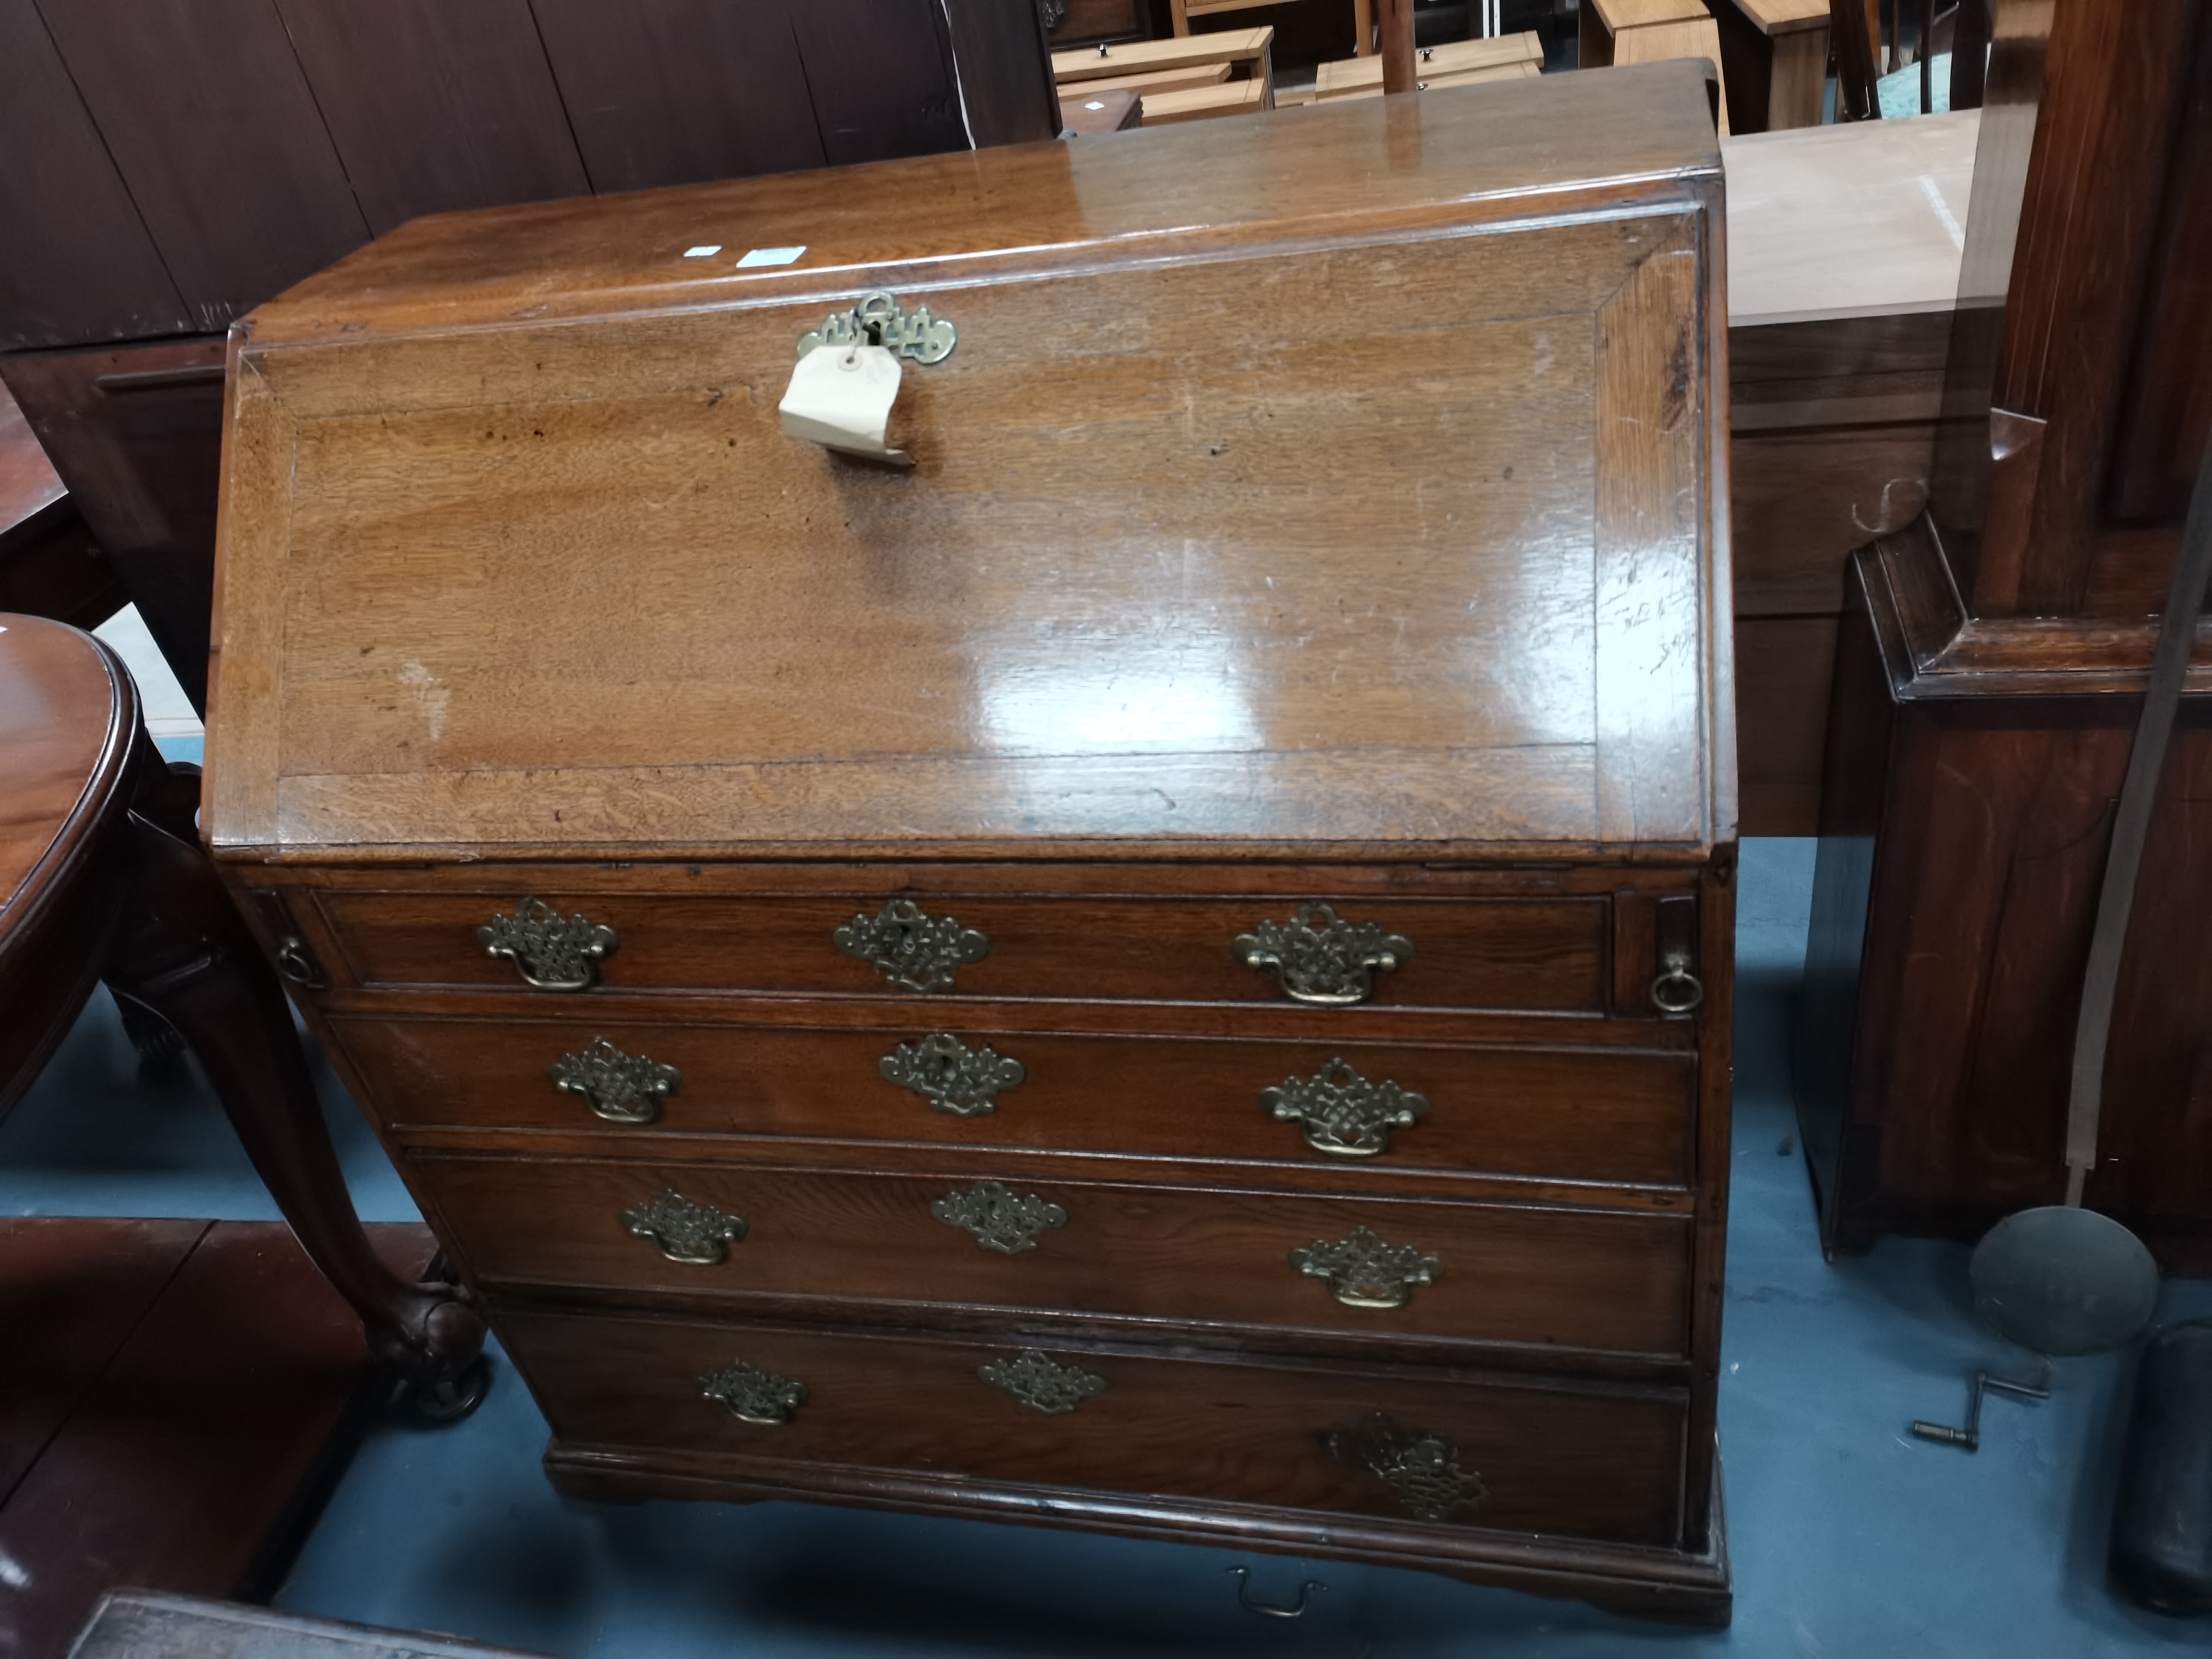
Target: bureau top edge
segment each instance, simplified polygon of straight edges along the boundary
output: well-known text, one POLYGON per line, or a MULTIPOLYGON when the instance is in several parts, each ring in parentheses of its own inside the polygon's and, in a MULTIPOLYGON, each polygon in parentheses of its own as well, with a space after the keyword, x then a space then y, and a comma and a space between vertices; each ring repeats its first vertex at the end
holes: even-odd
POLYGON ((459 865, 588 865, 593 866, 769 864, 1029 866, 1076 862, 1134 866, 1395 867, 1410 870, 1502 872, 1605 867, 1694 871, 1718 862, 1732 864, 1737 837, 1732 823, 1726 833, 1700 842, 1452 843, 1433 845, 1138 841, 1109 843, 1068 839, 735 843, 347 843, 274 845, 203 834, 216 860, 236 866, 450 866, 459 865))
POLYGON ((1262 227, 1348 226, 1456 208, 1467 222, 1564 210, 1578 196, 1690 198, 1717 188, 1722 161, 1698 66, 1681 61, 1620 70, 1604 76, 1545 76, 1405 100, 1360 100, 1278 110, 1262 120, 1210 122, 1132 131, 1102 143, 1052 142, 944 154, 838 168, 425 216, 404 225, 258 308, 234 328, 256 348, 458 327, 790 300, 825 286, 872 287, 884 267, 951 267, 980 257, 1046 261, 1090 248, 1126 255, 1139 238, 1206 227, 1249 243, 1262 227), (789 264, 736 268, 753 249, 800 252, 789 264))

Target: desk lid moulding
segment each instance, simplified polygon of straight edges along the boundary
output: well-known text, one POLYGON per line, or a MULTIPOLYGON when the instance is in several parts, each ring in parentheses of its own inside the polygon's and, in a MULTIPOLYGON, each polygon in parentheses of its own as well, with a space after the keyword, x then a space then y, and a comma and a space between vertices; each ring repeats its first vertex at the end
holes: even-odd
POLYGON ((1719 158, 1698 70, 1678 64, 1279 112, 1264 118, 417 221, 259 309, 233 337, 207 832, 218 854, 254 859, 833 855, 1704 859, 1735 833, 1729 656, 1719 158), (907 367, 891 433, 918 460, 904 475, 842 460, 784 435, 775 415, 799 335, 877 288, 957 324, 960 343, 942 363, 907 367), (805 244, 795 266, 736 271, 745 248, 805 244))

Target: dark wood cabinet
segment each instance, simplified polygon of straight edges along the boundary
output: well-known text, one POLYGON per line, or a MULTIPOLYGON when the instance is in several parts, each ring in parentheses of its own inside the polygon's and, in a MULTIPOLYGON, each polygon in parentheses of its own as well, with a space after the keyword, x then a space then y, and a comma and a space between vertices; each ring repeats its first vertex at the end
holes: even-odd
POLYGON ((1389 1562, 1712 1620, 1729 1607, 1714 1437, 1726 1192, 1735 811, 1726 569, 1726 340, 1717 143, 1697 68, 1675 64, 1120 135, 416 222, 254 313, 234 339, 206 831, 316 1027, 553 1423, 552 1478, 583 1496, 805 1496, 1389 1562), (904 363, 890 431, 912 467, 871 465, 790 435, 776 410, 800 350, 872 291, 951 349, 904 363), (702 270, 685 247, 738 240, 808 248, 788 266, 702 270))
MULTIPOLYGON (((2024 201, 2002 318, 1960 313, 1932 511, 1856 555, 1838 651, 1819 866, 1796 1058, 1796 1091, 1827 1244, 1852 1249, 1894 1228, 1973 1237, 2013 1208, 2060 1201, 2071 1048, 2097 894, 2185 501, 2212 424, 2212 332, 2203 309, 2212 277, 2201 209, 2212 173, 2212 31, 2203 8, 2174 3, 2115 10, 2061 0, 2051 14, 2048 82, 2016 37, 1994 63, 1976 201, 2024 201)), ((2212 864, 2203 855, 2212 804, 2212 641, 2203 641, 2166 769, 2119 981, 2098 1160, 2085 1200, 2139 1231, 2172 1271, 2212 1273, 2212 946, 2198 921, 2212 905, 2212 864)), ((1970 226, 1969 266, 2012 230, 2000 213, 1970 226)))

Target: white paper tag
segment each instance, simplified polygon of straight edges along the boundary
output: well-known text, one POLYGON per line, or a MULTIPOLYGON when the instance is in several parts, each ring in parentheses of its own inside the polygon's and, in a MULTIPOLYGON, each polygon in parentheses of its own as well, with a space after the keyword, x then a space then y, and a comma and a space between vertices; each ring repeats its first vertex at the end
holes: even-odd
POLYGON ((799 359, 779 408, 787 434, 854 455, 910 467, 911 456, 884 443, 888 417, 899 390, 902 371, 897 359, 884 346, 860 344, 845 347, 821 346, 799 359))

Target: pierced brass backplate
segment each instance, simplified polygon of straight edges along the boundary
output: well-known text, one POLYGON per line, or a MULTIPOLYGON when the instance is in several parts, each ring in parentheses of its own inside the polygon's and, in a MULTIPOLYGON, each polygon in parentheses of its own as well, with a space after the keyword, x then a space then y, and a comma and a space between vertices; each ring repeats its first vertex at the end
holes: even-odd
POLYGON ((740 1360, 699 1379, 703 1395, 724 1405, 742 1421, 766 1426, 787 1424, 809 1395, 802 1382, 759 1370, 740 1360))
POLYGON ((623 1211, 621 1219, 627 1231, 652 1242, 668 1260, 687 1265, 715 1266, 727 1260, 729 1244, 744 1240, 749 1225, 743 1218, 684 1198, 672 1188, 664 1188, 660 1193, 623 1211))
POLYGON ((1408 1247, 1389 1244, 1371 1229, 1360 1224, 1338 1243, 1322 1240, 1289 1253, 1290 1263, 1305 1275, 1327 1280, 1331 1294, 1340 1303, 1358 1308, 1387 1310, 1405 1306, 1415 1287, 1431 1285, 1443 1270, 1442 1261, 1408 1247))
POLYGON ((1363 1469, 1388 1484, 1406 1511, 1423 1521, 1449 1521, 1459 1511, 1477 1507, 1487 1495, 1479 1473, 1463 1469, 1456 1447, 1423 1429, 1405 1426, 1379 1411, 1358 1424, 1335 1426, 1320 1435, 1324 1449, 1340 1461, 1363 1469))
POLYGON ((874 917, 862 913, 836 930, 832 939, 841 952, 874 964, 894 987, 924 994, 953 989, 955 969, 988 956, 990 942, 981 932, 963 927, 954 918, 932 918, 912 900, 889 900, 874 917))
POLYGON ((1339 1057, 1310 1079, 1290 1079, 1260 1093, 1263 1111, 1277 1121, 1300 1124, 1306 1142, 1316 1150, 1337 1158, 1372 1158, 1389 1151, 1393 1130, 1409 1128, 1429 1115, 1427 1099, 1389 1080, 1371 1082, 1339 1057))
POLYGON ((1372 993, 1376 972, 1397 969, 1413 957, 1412 941, 1385 931, 1377 924, 1346 922, 1328 903, 1315 902, 1300 906, 1287 925, 1267 920, 1231 942, 1236 957, 1247 967, 1274 972, 1284 992, 1294 1000, 1316 1005, 1343 1006, 1364 1002, 1372 993))
POLYGON ((998 1094, 1022 1084, 1027 1073, 1021 1062, 999 1054, 988 1046, 970 1049, 952 1033, 939 1033, 902 1044, 878 1061, 878 1072, 887 1081, 920 1094, 932 1109, 956 1116, 970 1117, 994 1113, 998 1094))
POLYGON ((607 1121, 629 1124, 649 1123, 657 1119, 667 1097, 680 1088, 683 1078, 677 1067, 654 1061, 647 1055, 631 1056, 603 1038, 596 1038, 582 1050, 562 1054, 550 1067, 550 1079, 558 1091, 581 1096, 593 1114, 607 1121))
POLYGON ((934 1200, 929 1206, 931 1215, 941 1222, 968 1230, 981 1248, 1010 1255, 1034 1249, 1037 1232, 1065 1227, 1069 1217, 1065 1207, 1033 1194, 1018 1195, 1000 1182, 984 1181, 934 1200))
POLYGON ((848 310, 831 313, 820 329, 805 333, 798 342, 797 354, 800 358, 823 346, 843 347, 859 343, 880 345, 896 356, 931 366, 948 357, 957 344, 957 330, 949 319, 934 318, 926 305, 908 313, 894 295, 885 291, 871 291, 848 310))
POLYGON ((619 941, 616 931, 577 915, 563 918, 549 905, 534 896, 522 899, 514 916, 498 915, 477 930, 477 939, 489 957, 511 961, 526 983, 536 990, 574 992, 589 988, 596 981, 599 963, 616 952, 619 941))
POLYGON ((1105 1378, 1076 1366, 1060 1364, 1038 1350, 1024 1350, 1004 1360, 988 1362, 978 1368, 978 1377, 1012 1395, 1020 1404, 1043 1415, 1066 1414, 1107 1389, 1105 1378))

